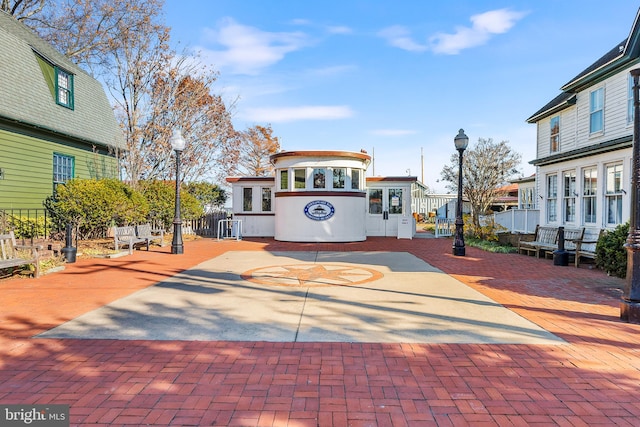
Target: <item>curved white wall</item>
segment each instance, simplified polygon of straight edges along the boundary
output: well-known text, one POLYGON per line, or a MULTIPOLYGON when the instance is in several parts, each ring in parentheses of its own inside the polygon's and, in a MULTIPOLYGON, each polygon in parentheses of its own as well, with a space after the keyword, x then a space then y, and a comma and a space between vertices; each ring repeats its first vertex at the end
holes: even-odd
MULTIPOLYGON (((366 198, 363 193, 351 192, 350 196, 343 193, 336 195, 327 195, 327 191, 320 195, 309 195, 305 191, 306 195, 279 197, 276 192, 275 208, 278 213, 275 217, 275 231, 274 236, 275 240, 302 242, 338 242, 361 241, 366 240, 365 216, 366 212, 366 198), (318 204, 312 202, 326 202, 321 204, 327 212, 333 207, 333 215, 327 219, 311 219, 305 212, 305 207, 311 203, 311 209, 318 204)), ((318 218, 324 218, 321 214, 318 218)))

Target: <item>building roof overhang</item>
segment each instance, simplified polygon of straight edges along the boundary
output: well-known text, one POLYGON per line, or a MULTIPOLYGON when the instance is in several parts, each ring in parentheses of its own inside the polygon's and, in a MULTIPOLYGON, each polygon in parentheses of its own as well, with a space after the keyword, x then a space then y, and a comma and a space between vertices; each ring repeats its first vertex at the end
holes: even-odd
POLYGON ((364 152, 337 151, 325 150, 311 150, 307 151, 284 151, 270 155, 270 160, 273 165, 280 159, 288 157, 317 157, 340 158, 345 158, 361 160, 367 165, 371 162, 371 156, 364 152))
POLYGON ((532 160, 529 163, 535 166, 543 166, 581 158, 603 153, 624 149, 632 147, 633 141, 633 135, 629 135, 598 144, 564 152, 541 158, 532 160))
POLYGON ((575 94, 606 79, 639 62, 640 50, 640 7, 637 12, 631 29, 627 38, 619 43, 608 52, 569 81, 559 89, 563 92, 539 110, 526 120, 529 123, 534 123, 544 118, 556 113, 569 106, 575 104, 575 94))

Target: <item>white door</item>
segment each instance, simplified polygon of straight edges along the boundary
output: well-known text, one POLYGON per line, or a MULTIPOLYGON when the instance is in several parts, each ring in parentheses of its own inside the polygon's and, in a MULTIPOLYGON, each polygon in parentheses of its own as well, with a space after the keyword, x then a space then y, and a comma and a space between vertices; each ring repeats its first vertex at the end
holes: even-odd
POLYGON ((367 236, 376 236, 397 237, 398 233, 398 221, 403 212, 405 202, 403 199, 404 193, 402 188, 370 187, 367 192, 367 199, 368 207, 366 227, 366 232, 367 236))

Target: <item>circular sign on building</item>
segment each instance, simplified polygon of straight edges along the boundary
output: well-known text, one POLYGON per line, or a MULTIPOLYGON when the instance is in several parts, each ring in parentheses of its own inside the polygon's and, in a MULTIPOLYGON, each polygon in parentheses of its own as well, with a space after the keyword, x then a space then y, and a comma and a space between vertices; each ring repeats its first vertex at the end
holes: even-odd
POLYGON ((334 206, 330 203, 326 201, 320 200, 316 200, 308 203, 304 208, 304 212, 307 217, 313 220, 320 221, 327 220, 333 216, 335 212, 334 206))

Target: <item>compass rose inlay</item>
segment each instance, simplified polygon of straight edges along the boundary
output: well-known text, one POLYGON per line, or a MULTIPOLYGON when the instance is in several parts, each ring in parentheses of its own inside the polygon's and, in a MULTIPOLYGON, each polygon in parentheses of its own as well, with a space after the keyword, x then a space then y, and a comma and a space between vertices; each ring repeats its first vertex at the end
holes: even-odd
POLYGON ((365 283, 377 280, 383 277, 383 274, 375 270, 363 267, 335 264, 326 264, 301 264, 285 265, 261 267, 247 271, 241 275, 242 279, 258 284, 295 287, 347 286, 365 283))

